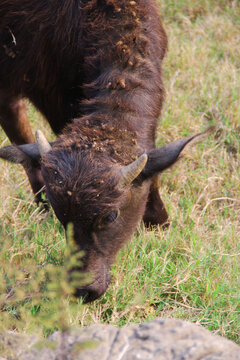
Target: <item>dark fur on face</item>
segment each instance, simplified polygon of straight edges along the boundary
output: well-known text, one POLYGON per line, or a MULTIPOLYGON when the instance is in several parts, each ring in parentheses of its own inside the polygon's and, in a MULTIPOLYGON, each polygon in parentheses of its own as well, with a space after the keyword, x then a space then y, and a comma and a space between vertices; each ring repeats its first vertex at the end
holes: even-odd
POLYGON ((113 158, 108 156, 108 152, 100 152, 94 147, 86 150, 81 147, 76 147, 75 143, 63 148, 59 144, 42 159, 42 173, 45 180, 47 195, 56 214, 65 227, 70 221, 73 225, 74 231, 74 239, 79 249, 84 251, 83 265, 80 270, 93 275, 93 281, 86 287, 76 289, 76 296, 83 296, 86 302, 91 301, 102 295, 108 286, 110 281, 109 269, 117 252, 131 235, 140 219, 144 210, 149 186, 136 189, 133 185, 123 189, 119 186, 120 174, 120 167, 113 158))
POLYGON ((42 168, 42 172, 43 176, 46 180, 48 197, 60 221, 65 225, 69 222, 78 223, 83 227, 88 230, 109 212, 114 209, 118 209, 120 205, 122 191, 116 187, 119 181, 119 168, 115 166, 109 159, 108 163, 100 157, 97 160, 91 152, 82 150, 76 147, 74 150, 61 149, 52 151, 43 161, 42 168))

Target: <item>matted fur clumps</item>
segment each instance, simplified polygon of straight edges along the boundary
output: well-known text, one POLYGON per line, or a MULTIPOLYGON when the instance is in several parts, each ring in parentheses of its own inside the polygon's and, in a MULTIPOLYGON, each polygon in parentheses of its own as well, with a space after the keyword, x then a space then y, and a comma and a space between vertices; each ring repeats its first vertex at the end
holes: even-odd
POLYGON ((62 148, 48 154, 47 161, 42 160, 42 176, 48 180, 46 188, 48 197, 60 220, 64 224, 70 222, 82 224, 84 227, 93 226, 95 219, 104 216, 105 212, 120 207, 122 191, 117 186, 120 178, 119 167, 112 168, 110 161, 108 167, 106 162, 98 161, 92 158, 89 151, 80 150, 76 148, 71 151, 62 148))
POLYGON ((83 39, 92 39, 92 43, 88 43, 86 50, 87 60, 88 66, 95 65, 95 61, 98 61, 98 66, 105 66, 107 61, 112 65, 114 59, 118 61, 118 66, 120 59, 123 67, 132 66, 136 63, 136 59, 137 55, 145 56, 147 42, 146 38, 141 30, 141 26, 147 11, 143 1, 119 0, 93 0, 86 3, 83 12, 86 23, 84 24, 83 39))
POLYGON ((126 111, 130 112, 139 110, 135 104, 131 106, 130 98, 131 92, 140 97, 142 96, 141 91, 145 91, 146 97, 153 90, 158 98, 157 103, 149 100, 149 106, 146 111, 150 112, 157 118, 161 107, 164 96, 164 91, 161 78, 161 68, 160 63, 165 53, 167 45, 167 39, 163 28, 159 27, 160 22, 157 14, 157 10, 152 3, 142 0, 137 1, 125 0, 95 0, 87 2, 83 10, 83 18, 85 22, 83 25, 84 60, 83 67, 83 84, 81 88, 85 98, 81 104, 81 109, 85 115, 94 109, 100 109, 116 110, 116 105, 118 105, 120 111, 126 111), (99 90, 101 90, 101 97, 97 98, 99 90), (155 27, 154 33, 150 30, 155 27), (155 46, 160 43, 162 46, 155 46), (114 103, 115 109, 112 108, 114 103))
POLYGON ((117 163, 120 165, 126 165, 135 160, 144 151, 139 147, 137 145, 137 132, 129 129, 120 127, 118 123, 110 122, 106 115, 100 115, 100 114, 93 117, 83 117, 80 122, 77 120, 67 126, 63 134, 54 145, 54 151, 57 155, 58 151, 82 153, 86 152, 94 161, 101 158, 101 162, 106 162, 112 165, 117 163))

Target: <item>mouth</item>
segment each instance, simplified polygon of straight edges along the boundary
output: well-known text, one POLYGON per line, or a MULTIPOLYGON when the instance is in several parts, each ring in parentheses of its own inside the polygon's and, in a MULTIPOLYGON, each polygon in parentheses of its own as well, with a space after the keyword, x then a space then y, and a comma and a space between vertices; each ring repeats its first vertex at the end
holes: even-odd
POLYGON ((108 274, 108 275, 104 277, 98 277, 98 278, 94 280, 94 282, 89 285, 75 289, 74 296, 78 298, 82 298, 84 304, 92 302, 101 297, 106 291, 111 281, 111 277, 109 273, 108 274))
POLYGON ((81 289, 76 289, 74 296, 78 298, 82 298, 83 304, 86 304, 92 302, 97 299, 101 297, 102 294, 99 294, 99 292, 93 290, 81 289))

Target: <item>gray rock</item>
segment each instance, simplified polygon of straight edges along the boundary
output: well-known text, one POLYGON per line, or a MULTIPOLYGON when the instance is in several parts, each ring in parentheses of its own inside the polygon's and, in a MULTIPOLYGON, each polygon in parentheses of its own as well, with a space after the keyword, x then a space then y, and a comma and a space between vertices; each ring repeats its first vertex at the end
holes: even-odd
POLYGON ((157 319, 153 321, 145 324, 128 326, 120 329, 113 326, 101 325, 96 325, 86 328, 79 328, 65 334, 57 332, 52 335, 46 340, 40 340, 33 336, 20 335, 11 333, 0 335, 0 360, 13 360, 17 359, 22 360, 79 360, 137 360, 141 359, 146 360, 234 360, 240 360, 240 347, 232 342, 221 337, 217 336, 200 326, 179 320, 169 319, 157 319))

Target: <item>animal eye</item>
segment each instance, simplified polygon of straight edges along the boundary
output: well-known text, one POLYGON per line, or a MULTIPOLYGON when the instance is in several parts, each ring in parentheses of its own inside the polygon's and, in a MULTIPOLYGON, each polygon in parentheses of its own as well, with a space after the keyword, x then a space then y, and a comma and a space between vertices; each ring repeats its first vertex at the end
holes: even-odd
POLYGON ((103 218, 102 222, 105 226, 106 225, 113 222, 117 219, 119 213, 118 211, 114 211, 112 212, 103 218))

